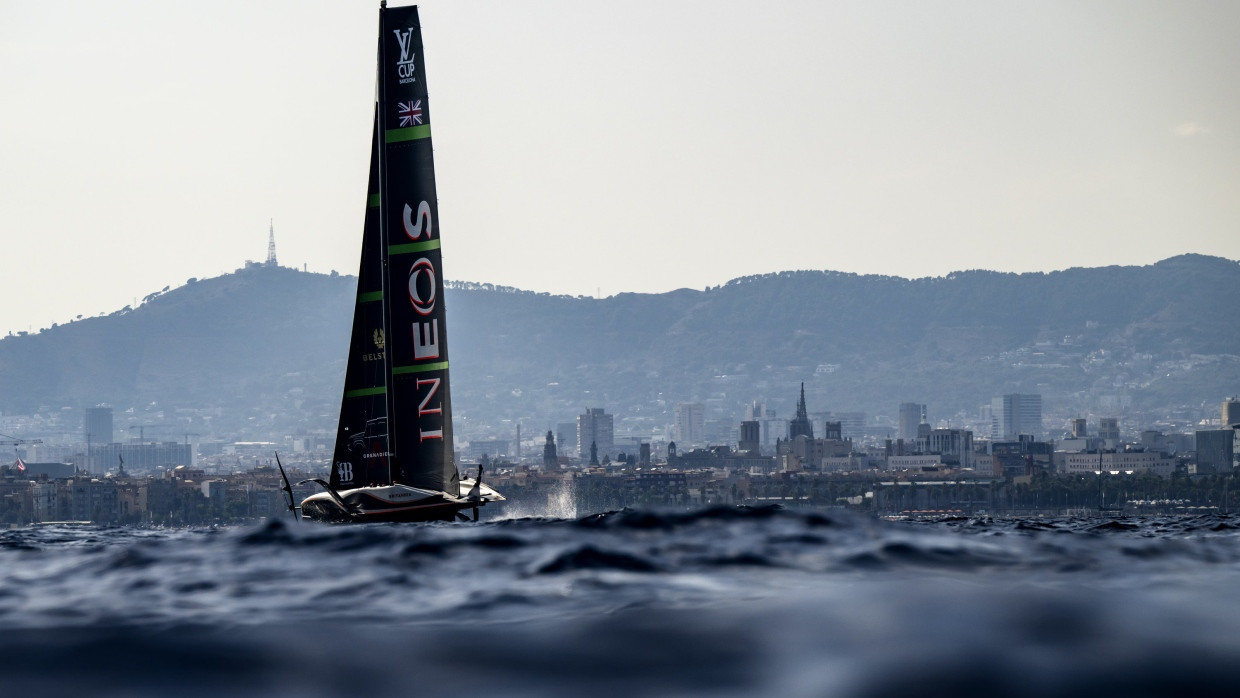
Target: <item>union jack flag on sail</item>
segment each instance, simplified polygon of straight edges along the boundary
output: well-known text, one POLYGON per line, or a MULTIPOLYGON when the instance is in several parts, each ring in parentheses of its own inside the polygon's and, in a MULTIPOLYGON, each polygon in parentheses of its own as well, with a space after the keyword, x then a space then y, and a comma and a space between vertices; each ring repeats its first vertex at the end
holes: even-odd
POLYGON ((416 100, 409 102, 398 102, 397 105, 399 121, 399 126, 404 127, 423 124, 421 101, 416 100))
POLYGON ((17 459, 17 469, 22 472, 26 471, 26 466, 19 456, 17 459))

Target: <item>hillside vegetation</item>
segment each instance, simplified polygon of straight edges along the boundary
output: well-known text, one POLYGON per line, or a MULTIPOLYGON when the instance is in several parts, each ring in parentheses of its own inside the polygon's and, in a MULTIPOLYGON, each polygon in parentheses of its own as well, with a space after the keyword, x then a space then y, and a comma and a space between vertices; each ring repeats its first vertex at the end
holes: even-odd
MULTIPOLYGON (((473 284, 457 284, 447 291, 454 403, 459 432, 502 430, 501 420, 521 421, 531 432, 570 420, 586 406, 604 406, 636 430, 666 424, 676 401, 706 401, 709 418, 739 419, 745 404, 757 399, 787 415, 804 380, 811 409, 892 414, 901 401, 925 402, 938 417, 973 413, 993 395, 1017 391, 1042 392, 1047 412, 1203 410, 1240 386, 1240 306, 1240 263, 1218 258, 1187 254, 1144 267, 1079 268, 1050 273, 1012 274, 976 270, 920 280, 805 270, 745 278, 703 291, 681 290, 660 294, 623 294, 603 299, 555 296, 473 284)), ((259 419, 280 432, 334 427, 356 279, 255 266, 153 295, 136 308, 0 340, 0 407, 6 414, 107 403, 121 409, 155 403, 163 410, 215 410, 221 424, 259 419)))

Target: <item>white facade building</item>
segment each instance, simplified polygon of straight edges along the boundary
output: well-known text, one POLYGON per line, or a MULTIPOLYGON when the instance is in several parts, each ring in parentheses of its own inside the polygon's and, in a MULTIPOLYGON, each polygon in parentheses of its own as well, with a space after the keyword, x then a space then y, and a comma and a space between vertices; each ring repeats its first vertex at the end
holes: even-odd
POLYGON ((1167 478, 1175 471, 1175 459, 1156 452, 1079 453, 1056 452, 1055 459, 1059 472, 1069 474, 1093 474, 1103 470, 1109 473, 1151 473, 1167 478))
POLYGON ((942 458, 937 454, 919 454, 917 455, 906 455, 898 456, 894 455, 887 458, 887 470, 914 470, 926 467, 942 467, 942 458))

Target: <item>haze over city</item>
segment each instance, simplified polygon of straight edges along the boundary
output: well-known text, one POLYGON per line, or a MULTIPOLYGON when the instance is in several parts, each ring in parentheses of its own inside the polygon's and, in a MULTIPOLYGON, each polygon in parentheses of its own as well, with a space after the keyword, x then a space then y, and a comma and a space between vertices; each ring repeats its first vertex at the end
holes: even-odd
MULTIPOLYGON (((429 2, 422 3, 447 277, 559 293, 590 295, 700 288, 752 273, 809 268, 920 277, 973 268, 1024 271, 1152 262, 1187 251, 1239 259, 1240 97, 1229 86, 1240 63, 1240 6, 1224 2, 963 3, 786 2, 757 6, 733 2, 626 3, 623 7, 565 2, 429 2)), ((0 1, 0 84, 6 107, 0 114, 0 226, 6 241, 0 332, 32 330, 123 307, 155 290, 223 273, 265 256, 268 221, 273 218, 282 265, 355 274, 374 88, 374 14, 361 3, 24 3, 0 1)))

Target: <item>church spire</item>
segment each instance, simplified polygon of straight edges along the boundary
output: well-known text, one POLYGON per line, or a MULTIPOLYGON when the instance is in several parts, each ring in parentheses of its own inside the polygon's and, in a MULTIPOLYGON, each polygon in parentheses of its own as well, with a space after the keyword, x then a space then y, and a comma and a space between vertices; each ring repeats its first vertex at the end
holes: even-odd
POLYGON ((804 386, 802 381, 801 386, 800 397, 797 405, 796 416, 789 424, 789 439, 795 439, 798 435, 803 435, 810 439, 814 439, 812 424, 809 419, 806 404, 804 386))

